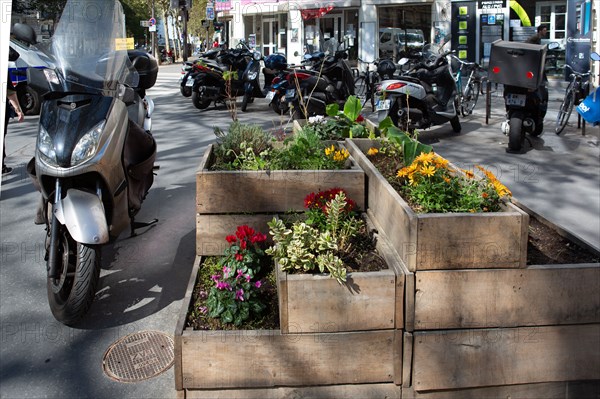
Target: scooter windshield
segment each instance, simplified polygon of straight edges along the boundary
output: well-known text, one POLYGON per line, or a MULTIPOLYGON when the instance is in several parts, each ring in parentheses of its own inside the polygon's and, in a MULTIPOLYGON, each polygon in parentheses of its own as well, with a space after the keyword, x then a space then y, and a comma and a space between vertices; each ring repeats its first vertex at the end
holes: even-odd
POLYGON ((97 0, 69 0, 66 4, 54 35, 46 50, 54 60, 56 70, 60 72, 65 91, 113 91, 118 89, 118 84, 136 87, 140 78, 128 58, 126 46, 126 39, 125 18, 121 4, 117 1, 97 0))

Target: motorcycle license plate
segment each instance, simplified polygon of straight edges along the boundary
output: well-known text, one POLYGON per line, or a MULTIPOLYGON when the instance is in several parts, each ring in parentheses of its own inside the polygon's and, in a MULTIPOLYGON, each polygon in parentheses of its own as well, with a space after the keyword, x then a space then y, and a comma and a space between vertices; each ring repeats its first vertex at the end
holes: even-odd
POLYGON ((188 87, 192 87, 194 84, 194 80, 192 79, 188 79, 186 82, 186 86, 188 87))
POLYGON ((508 94, 506 97, 506 105, 513 106, 517 106, 524 107, 526 103, 526 95, 524 94, 508 94))
POLYGON ((275 92, 276 91, 271 91, 267 93, 266 98, 269 102, 270 101, 274 98, 275 92))
POLYGON ((286 90, 286 94, 285 96, 287 100, 292 100, 295 96, 295 89, 288 89, 286 90))
POLYGON ((390 106, 390 100, 388 99, 382 100, 384 99, 378 99, 376 103, 376 111, 378 111, 389 110, 390 106))

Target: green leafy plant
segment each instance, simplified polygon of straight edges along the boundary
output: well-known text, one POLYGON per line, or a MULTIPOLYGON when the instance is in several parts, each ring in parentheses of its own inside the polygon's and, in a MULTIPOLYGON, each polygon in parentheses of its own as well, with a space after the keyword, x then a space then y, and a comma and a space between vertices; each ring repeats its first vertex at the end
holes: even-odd
POLYGON ((282 270, 288 272, 327 272, 341 284, 346 282, 346 268, 342 259, 342 253, 348 250, 351 245, 351 238, 364 226, 364 222, 353 213, 354 205, 353 201, 348 200, 344 191, 340 189, 334 189, 327 192, 311 193, 305 200, 305 205, 309 210, 308 220, 302 221, 297 221, 288 226, 280 219, 275 218, 269 223, 270 233, 273 237, 274 244, 264 252, 273 256, 280 265, 282 270), (325 200, 335 193, 333 199, 325 200))
POLYGON ((230 245, 225 251, 224 256, 220 258, 217 264, 220 269, 219 273, 212 274, 211 279, 214 284, 210 289, 206 302, 206 312, 209 317, 221 319, 223 323, 232 323, 238 327, 253 314, 257 314, 263 311, 265 306, 260 300, 258 294, 263 282, 255 278, 261 267, 261 259, 264 254, 261 246, 267 238, 264 234, 258 233, 246 225, 237 227, 236 234, 225 237, 230 245))
POLYGON ((272 147, 273 139, 272 135, 265 131, 261 126, 244 124, 234 121, 230 126, 227 132, 218 127, 214 127, 214 132, 217 138, 217 144, 214 149, 216 159, 214 163, 213 169, 240 169, 239 165, 244 161, 239 161, 235 164, 236 159, 240 157, 245 158, 250 158, 265 157, 265 151, 269 151, 272 147), (248 154, 249 149, 253 155, 248 154))
POLYGON ((309 118, 309 123, 302 128, 314 131, 323 140, 335 140, 347 138, 355 138, 366 137, 370 135, 364 124, 364 119, 361 114, 362 106, 359 99, 355 96, 350 96, 345 103, 343 111, 340 111, 338 103, 328 104, 326 108, 326 113, 330 118, 316 117, 309 118))
POLYGON ((405 165, 411 165, 418 154, 425 153, 429 153, 433 151, 432 147, 418 141, 418 134, 415 132, 412 136, 393 125, 391 118, 387 117, 379 123, 379 128, 383 136, 387 137, 390 141, 395 143, 402 147, 402 151, 405 165))

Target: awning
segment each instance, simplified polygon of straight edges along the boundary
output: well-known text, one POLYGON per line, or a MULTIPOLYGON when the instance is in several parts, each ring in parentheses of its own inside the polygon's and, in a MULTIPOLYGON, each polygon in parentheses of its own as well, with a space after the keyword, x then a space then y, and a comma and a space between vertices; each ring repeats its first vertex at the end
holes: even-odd
POLYGON ((300 10, 302 19, 304 20, 308 20, 312 19, 319 18, 326 14, 334 8, 332 5, 328 5, 330 6, 314 9, 308 9, 300 10))

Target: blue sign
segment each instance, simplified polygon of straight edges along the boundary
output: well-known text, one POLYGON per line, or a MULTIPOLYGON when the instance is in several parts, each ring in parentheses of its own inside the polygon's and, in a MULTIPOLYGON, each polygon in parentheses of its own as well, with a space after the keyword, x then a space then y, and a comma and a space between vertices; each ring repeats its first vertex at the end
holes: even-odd
POLYGON ((488 24, 491 25, 495 25, 496 21, 496 19, 495 15, 489 15, 488 18, 488 24))
POLYGON ((214 18, 214 8, 212 7, 207 6, 206 11, 206 19, 211 20, 215 19, 214 18))
POLYGON ((156 25, 156 19, 152 17, 152 18, 149 19, 149 22, 150 26, 156 25))

